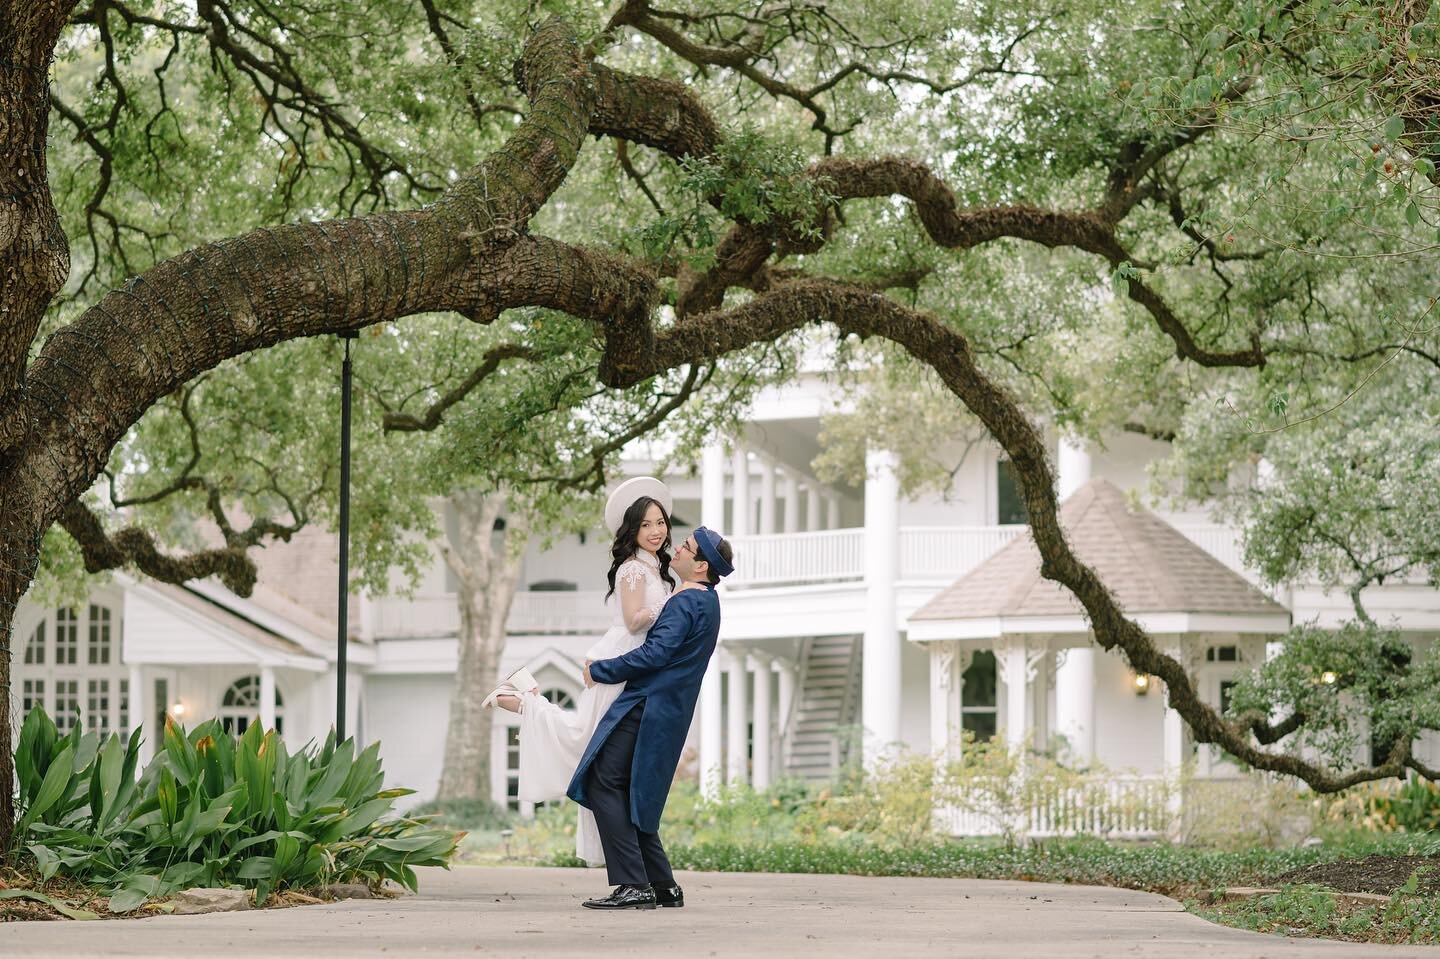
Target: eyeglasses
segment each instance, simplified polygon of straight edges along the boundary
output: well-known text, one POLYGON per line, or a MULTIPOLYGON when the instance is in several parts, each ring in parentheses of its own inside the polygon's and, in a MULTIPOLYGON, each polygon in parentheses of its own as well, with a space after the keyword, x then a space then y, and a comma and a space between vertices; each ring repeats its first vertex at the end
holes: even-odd
POLYGON ((688 539, 677 548, 677 553, 681 551, 687 551, 694 557, 698 558, 698 555, 696 547, 691 540, 688 539))

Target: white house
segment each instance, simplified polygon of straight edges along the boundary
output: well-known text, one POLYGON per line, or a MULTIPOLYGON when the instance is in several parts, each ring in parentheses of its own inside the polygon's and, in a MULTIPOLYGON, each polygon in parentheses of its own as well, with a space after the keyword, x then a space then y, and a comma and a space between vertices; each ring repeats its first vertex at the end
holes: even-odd
MULTIPOLYGON (((1042 747, 1064 740, 1074 755, 1135 773, 1137 783, 1170 774, 1195 751, 1160 689, 1093 644, 1073 599, 1041 578, 1009 467, 995 446, 971 448, 946 492, 907 500, 899 494, 894 455, 870 451, 863 489, 826 485, 813 476, 821 416, 832 404, 831 386, 818 374, 758 398, 740 435, 718 439, 703 451, 698 472, 671 475, 678 538, 699 522, 727 531, 735 544, 737 572, 724 585, 722 640, 692 728, 691 770, 707 787, 723 780, 764 787, 779 777, 828 778, 845 759, 857 729, 867 750, 954 751, 962 730, 1042 747)), ((237 731, 254 717, 300 741, 325 735, 335 718, 337 568, 333 535, 311 530, 261 552, 259 587, 245 600, 210 582, 174 587, 118 576, 77 608, 44 609, 24 600, 18 613, 15 661, 16 712, 42 702, 63 726, 76 721, 101 731, 145 725, 147 740, 167 713, 190 720, 217 715, 237 731)), ((1241 563, 1236 533, 1198 513, 1152 512, 1135 506, 1129 495, 1147 486, 1146 465, 1167 451, 1158 441, 1123 433, 1090 450, 1056 437, 1063 521, 1081 557, 1094 564, 1131 614, 1190 664, 1211 702, 1221 704, 1236 673, 1264 659, 1267 644, 1297 621, 1336 625, 1348 615, 1348 597, 1300 583, 1267 595, 1241 563)), ((457 608, 454 582, 437 554, 415 596, 350 597, 346 731, 364 742, 380 740, 389 778, 428 797, 437 786, 456 661, 457 608)), ((578 696, 580 656, 609 620, 602 603, 609 544, 597 521, 596 530, 529 553, 510 619, 504 670, 526 665, 555 698, 578 696)), ((1366 590, 1367 608, 1421 646, 1440 634, 1440 591, 1410 582, 1366 590)), ((501 714, 493 750, 495 798, 515 806, 515 727, 501 714)), ((1201 776, 1234 774, 1203 751, 1195 757, 1201 776)), ((636 459, 626 470, 648 473, 654 464, 636 459)))

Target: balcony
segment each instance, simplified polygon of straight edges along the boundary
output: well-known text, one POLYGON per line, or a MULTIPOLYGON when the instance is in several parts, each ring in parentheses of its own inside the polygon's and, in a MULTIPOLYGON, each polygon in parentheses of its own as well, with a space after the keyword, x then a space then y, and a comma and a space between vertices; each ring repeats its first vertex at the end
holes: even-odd
MULTIPOLYGON (((520 591, 515 594, 506 631, 512 634, 558 634, 573 633, 599 635, 610 625, 610 615, 604 604, 604 592, 596 590, 580 591, 520 591)), ((373 628, 379 638, 435 638, 456 636, 459 628, 459 612, 457 596, 451 594, 412 597, 386 597, 374 603, 373 628)))
MULTIPOLYGON (((725 582, 730 590, 862 582, 864 575, 864 528, 850 528, 803 533, 733 537, 738 568, 725 582)), ((908 584, 943 586, 969 572, 1025 530, 1025 526, 979 526, 975 527, 903 527, 900 532, 900 580, 908 584)), ((510 634, 601 634, 610 624, 602 590, 516 592, 507 626, 510 634)), ((375 602, 372 612, 374 634, 382 638, 435 638, 456 636, 459 626, 457 598, 452 594, 406 598, 388 597, 375 602)), ((1178 530, 1229 567, 1254 581, 1254 576, 1243 568, 1237 532, 1229 527, 1209 524, 1178 526, 1178 530)))
MULTIPOLYGON (((725 581, 731 589, 858 581, 864 578, 864 528, 852 528, 802 533, 740 536, 732 538, 737 560, 735 573, 725 581)), ((912 582, 934 581, 948 583, 966 574, 1027 529, 1021 525, 959 527, 905 527, 900 530, 900 580, 912 582)), ((1177 530, 1233 570, 1254 581, 1254 575, 1243 567, 1237 530, 1217 524, 1179 525, 1177 530)))

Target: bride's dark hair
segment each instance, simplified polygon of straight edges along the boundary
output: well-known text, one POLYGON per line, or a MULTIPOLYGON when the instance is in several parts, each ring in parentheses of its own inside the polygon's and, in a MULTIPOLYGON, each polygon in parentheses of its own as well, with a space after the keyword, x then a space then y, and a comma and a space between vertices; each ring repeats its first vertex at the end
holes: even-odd
POLYGON ((637 538, 645 516, 652 504, 659 508, 666 525, 666 538, 656 553, 660 566, 660 575, 673 592, 676 583, 669 571, 671 538, 670 534, 671 522, 668 512, 656 499, 643 495, 627 508, 611 548, 612 564, 607 577, 609 585, 606 600, 614 593, 617 571, 622 564, 635 556, 639 548, 637 538))

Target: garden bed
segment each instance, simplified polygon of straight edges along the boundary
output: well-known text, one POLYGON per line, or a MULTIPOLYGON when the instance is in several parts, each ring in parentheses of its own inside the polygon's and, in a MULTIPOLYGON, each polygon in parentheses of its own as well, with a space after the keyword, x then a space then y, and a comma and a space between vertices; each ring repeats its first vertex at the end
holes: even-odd
MULTIPOLYGON (((149 900, 133 910, 118 912, 111 911, 106 891, 71 880, 55 878, 45 881, 40 876, 0 867, 0 922, 74 920, 123 920, 170 914, 174 909, 174 897, 163 897, 149 900)), ((256 906, 253 890, 249 890, 249 908, 275 909, 319 904, 349 897, 325 888, 286 889, 270 893, 261 906, 256 906)), ((397 891, 383 888, 379 890, 368 889, 368 894, 375 897, 396 898, 397 891)))
POLYGON ((1417 893, 1440 894, 1440 855, 1382 855, 1376 854, 1358 858, 1351 858, 1316 863, 1291 870, 1276 877, 1276 884, 1308 884, 1321 886, 1343 892, 1389 895, 1407 883, 1413 875, 1417 877, 1417 893))

